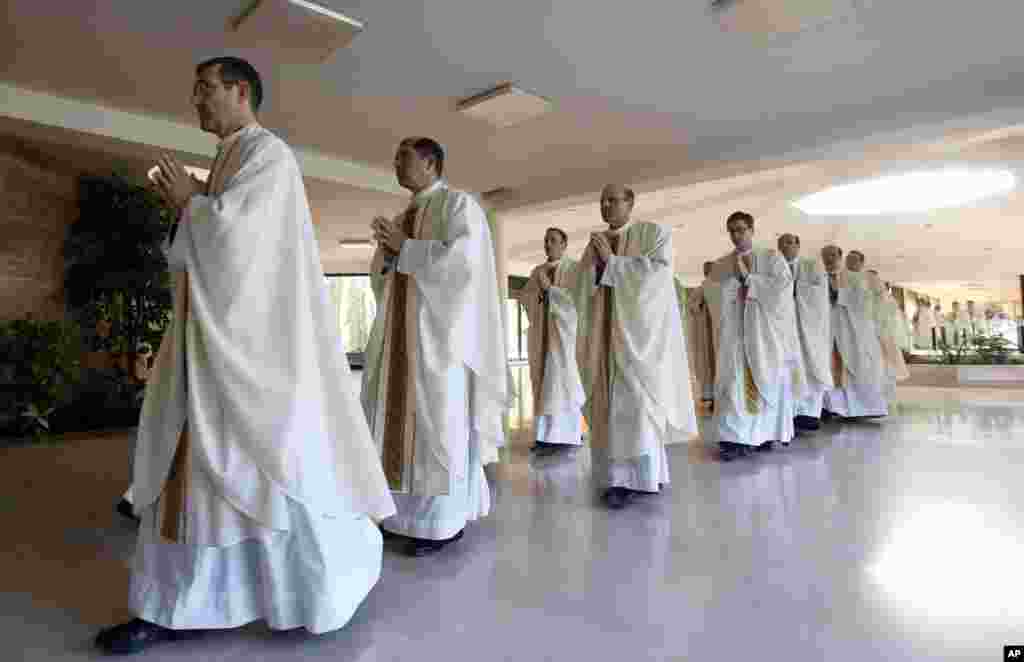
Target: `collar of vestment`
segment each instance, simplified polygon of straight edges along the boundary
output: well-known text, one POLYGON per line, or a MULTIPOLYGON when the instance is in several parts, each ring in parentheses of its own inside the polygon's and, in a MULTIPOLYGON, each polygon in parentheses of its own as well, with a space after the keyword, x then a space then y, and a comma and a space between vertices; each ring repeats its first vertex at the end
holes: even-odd
POLYGON ((628 221, 621 226, 617 228, 610 228, 605 232, 610 235, 619 235, 624 234, 629 226, 629 222, 628 221))
POLYGON ((257 122, 253 122, 235 131, 221 140, 218 145, 218 152, 222 152, 228 149, 244 135, 245 135, 261 128, 257 122))
POLYGON ((438 179, 434 183, 413 195, 411 202, 411 205, 419 205, 435 192, 444 187, 446 187, 446 182, 442 179, 438 179))

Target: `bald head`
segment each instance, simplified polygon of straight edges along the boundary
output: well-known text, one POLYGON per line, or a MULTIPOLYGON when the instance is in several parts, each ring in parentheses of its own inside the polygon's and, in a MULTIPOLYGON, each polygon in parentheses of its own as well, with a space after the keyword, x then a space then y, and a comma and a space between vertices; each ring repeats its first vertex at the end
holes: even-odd
POLYGON ((601 211, 603 220, 614 230, 625 226, 629 221, 635 199, 635 194, 629 187, 619 184, 609 184, 604 187, 601 194, 601 211))
POLYGON ((777 243, 779 250, 787 261, 791 261, 795 259, 799 256, 800 248, 800 240, 797 235, 790 233, 785 233, 780 236, 777 243))
POLYGON ((850 271, 856 273, 862 271, 865 263, 865 257, 863 253, 857 250, 850 250, 846 257, 846 268, 850 271))
POLYGON ((830 244, 824 247, 821 252, 822 259, 824 263, 827 272, 832 273, 838 272, 841 268, 841 264, 843 253, 841 248, 836 245, 830 244))

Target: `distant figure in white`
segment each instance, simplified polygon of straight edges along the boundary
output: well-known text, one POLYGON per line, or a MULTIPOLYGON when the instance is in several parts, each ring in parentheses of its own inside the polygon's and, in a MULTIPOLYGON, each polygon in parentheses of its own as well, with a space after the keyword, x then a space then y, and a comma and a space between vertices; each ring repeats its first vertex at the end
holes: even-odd
POLYGON ((559 228, 550 228, 545 232, 544 243, 547 260, 534 268, 527 283, 516 295, 517 301, 525 307, 529 321, 528 350, 530 375, 533 393, 534 435, 535 444, 532 449, 537 455, 547 455, 582 445, 582 412, 585 396, 576 359, 577 313, 573 298, 578 270, 578 263, 564 255, 569 237, 559 228))

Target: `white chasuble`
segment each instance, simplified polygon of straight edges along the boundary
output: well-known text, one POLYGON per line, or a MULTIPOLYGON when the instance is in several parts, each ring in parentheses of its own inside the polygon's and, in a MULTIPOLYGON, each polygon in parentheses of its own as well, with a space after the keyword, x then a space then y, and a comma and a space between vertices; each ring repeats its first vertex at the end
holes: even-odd
POLYGON ((834 388, 825 393, 824 409, 845 417, 885 416, 889 413, 885 395, 885 369, 873 311, 872 295, 862 274, 843 270, 837 273, 835 287, 830 286, 830 297, 834 295, 831 310, 833 351, 832 358, 834 388))
POLYGON ((176 277, 174 317, 164 337, 146 391, 137 440, 132 493, 135 508, 142 518, 130 592, 131 607, 141 618, 172 628, 222 628, 264 619, 274 628, 304 627, 316 633, 341 628, 379 578, 382 541, 373 523, 396 511, 358 400, 349 386, 350 373, 328 297, 301 173, 290 149, 274 135, 254 123, 222 141, 205 194, 192 196, 167 252, 176 277))
POLYGON ((798 257, 791 264, 795 282, 794 287, 797 327, 803 362, 805 388, 804 393, 797 406, 797 415, 818 418, 821 412, 822 399, 825 391, 833 386, 831 367, 831 314, 827 279, 821 265, 813 258, 798 257))
POLYGON ((587 397, 585 408, 598 483, 608 486, 621 486, 653 492, 669 480, 665 444, 689 441, 698 433, 690 382, 689 365, 680 312, 673 281, 671 231, 652 223, 633 223, 618 232, 606 232, 614 253, 604 265, 589 247, 580 262, 576 301, 579 317, 577 348, 580 370, 587 397))
POLYGON ((534 268, 527 283, 517 295, 517 300, 525 307, 529 320, 528 351, 535 423, 535 440, 548 443, 580 444, 582 409, 585 396, 576 358, 576 339, 578 320, 573 294, 575 289, 578 265, 576 261, 563 257, 555 263, 545 263, 534 268), (552 284, 546 292, 540 286, 539 277, 546 270, 552 284))
POLYGON ((733 252, 716 261, 710 277, 720 284, 722 298, 717 361, 715 410, 708 434, 712 441, 756 445, 769 441, 789 442, 794 435, 793 422, 796 400, 801 391, 801 360, 797 329, 792 275, 786 262, 776 249, 755 249, 748 254, 750 275, 745 289, 736 275, 739 255, 733 252))
POLYGON ((400 255, 391 260, 378 248, 369 271, 379 310, 369 337, 361 397, 371 431, 382 457, 389 484, 395 493, 399 515, 384 524, 389 531, 438 540, 452 526, 486 514, 488 506, 483 464, 498 461, 498 448, 504 444, 503 416, 508 406, 509 384, 504 333, 496 276, 493 245, 483 208, 468 194, 450 189, 441 180, 415 196, 409 211, 398 219, 412 223, 400 255))

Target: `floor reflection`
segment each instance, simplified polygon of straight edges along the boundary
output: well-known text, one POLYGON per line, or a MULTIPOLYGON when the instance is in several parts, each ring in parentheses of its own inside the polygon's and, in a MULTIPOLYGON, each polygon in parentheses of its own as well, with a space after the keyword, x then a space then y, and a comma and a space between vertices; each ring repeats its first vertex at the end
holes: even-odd
MULTIPOLYGON (((1024 643, 1023 573, 1018 568, 1024 549, 1024 390, 901 387, 893 414, 886 421, 826 426, 818 433, 801 437, 787 449, 728 464, 714 462, 713 449, 700 441, 670 449, 672 484, 661 496, 640 499, 624 511, 609 512, 598 505, 587 447, 552 457, 532 458, 530 389, 525 365, 513 370, 519 393, 502 462, 488 468, 494 495, 493 515, 469 527, 466 538, 444 554, 423 561, 387 552, 382 580, 346 630, 328 638, 270 635, 259 625, 153 651, 146 659, 292 660, 447 660, 470 655, 477 660, 686 660, 775 659, 799 662, 882 660, 995 660, 1005 643, 1024 643)), ((0 470, 0 519, 8 544, 0 555, 0 626, 27 660, 92 660, 88 641, 97 625, 122 617, 133 534, 110 508, 129 480, 131 432, 71 437, 54 446, 4 449, 0 470)))

